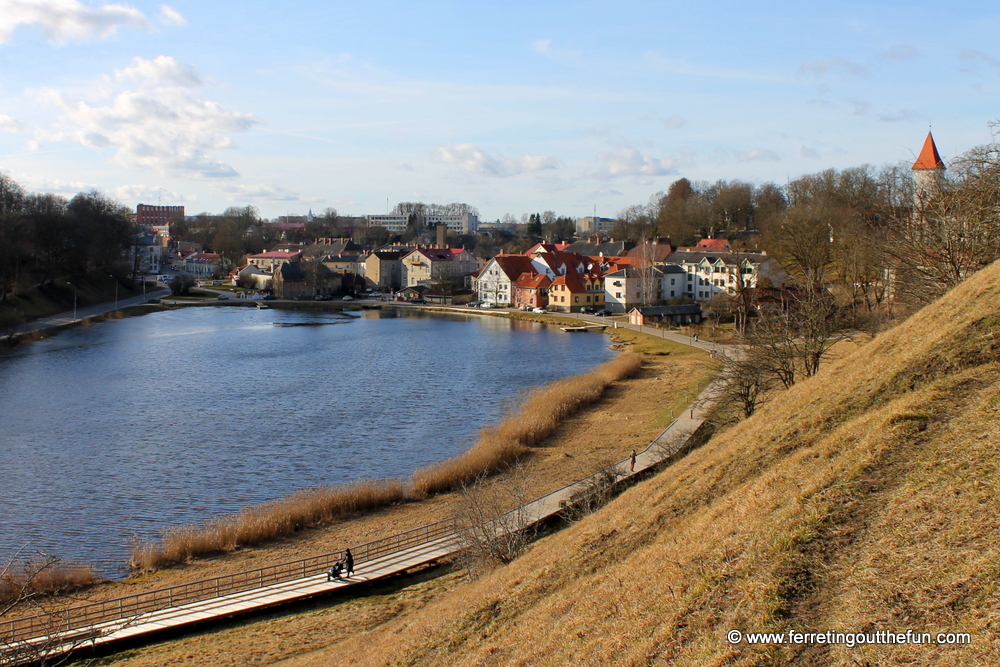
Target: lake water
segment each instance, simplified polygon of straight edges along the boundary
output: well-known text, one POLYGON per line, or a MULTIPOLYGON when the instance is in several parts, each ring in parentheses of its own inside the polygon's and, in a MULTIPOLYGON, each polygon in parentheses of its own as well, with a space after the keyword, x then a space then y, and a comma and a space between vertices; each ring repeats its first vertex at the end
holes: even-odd
POLYGON ((204 307, 175 310, 75 329, 24 348, 15 356, 0 359, 0 560, 24 548, 92 562, 125 559, 130 535, 149 538, 168 526, 195 523, 307 487, 342 483, 361 478, 406 477, 415 469, 463 451, 474 442, 479 429, 500 419, 530 387, 583 371, 612 357, 606 336, 569 334, 541 325, 473 315, 436 315, 391 310, 358 312, 354 318, 327 311, 258 310, 240 307, 204 307))

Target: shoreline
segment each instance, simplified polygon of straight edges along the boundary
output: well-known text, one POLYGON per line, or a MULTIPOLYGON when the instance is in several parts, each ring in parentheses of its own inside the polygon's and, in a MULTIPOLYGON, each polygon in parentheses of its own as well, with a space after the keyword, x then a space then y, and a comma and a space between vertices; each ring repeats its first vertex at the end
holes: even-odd
MULTIPOLYGON (((688 395, 706 383, 709 373, 705 352, 626 330, 619 330, 608 334, 616 349, 632 348, 645 353, 647 361, 633 378, 614 381, 600 399, 559 423, 552 435, 529 449, 525 464, 532 498, 591 474, 612 460, 626 457, 630 448, 645 447, 668 423, 688 395), (672 400, 664 400, 664 394, 673 394, 672 400)), ((431 522, 453 517, 460 495, 453 491, 418 500, 410 499, 321 527, 303 529, 290 536, 255 546, 239 547, 228 553, 197 558, 185 563, 80 590, 73 595, 74 601, 107 599, 270 565, 334 551, 349 545, 375 540, 431 522)), ((481 313, 496 317, 501 313, 481 313)))

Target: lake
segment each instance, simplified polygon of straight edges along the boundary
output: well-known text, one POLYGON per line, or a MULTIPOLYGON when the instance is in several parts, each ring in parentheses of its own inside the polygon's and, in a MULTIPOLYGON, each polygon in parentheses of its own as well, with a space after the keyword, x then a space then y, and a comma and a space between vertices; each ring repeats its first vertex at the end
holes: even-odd
POLYGON ((472 445, 480 428, 500 420, 531 387, 583 371, 614 356, 604 335, 567 334, 549 326, 470 314, 443 315, 391 309, 344 314, 323 310, 259 310, 242 307, 200 307, 175 310, 77 328, 20 349, 16 355, 0 358, 0 561, 23 549, 93 562, 126 559, 130 536, 148 538, 173 525, 196 523, 308 487, 342 483, 361 478, 407 477, 416 469, 458 453, 472 445))

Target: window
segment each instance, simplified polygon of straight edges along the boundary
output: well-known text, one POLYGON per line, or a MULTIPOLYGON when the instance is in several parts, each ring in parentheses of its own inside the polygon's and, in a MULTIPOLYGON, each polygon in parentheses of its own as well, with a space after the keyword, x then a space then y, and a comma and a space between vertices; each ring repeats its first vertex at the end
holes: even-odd
POLYGON ((670 279, 670 284, 673 285, 675 284, 675 279, 673 278, 670 279))
POLYGON ((619 299, 621 298, 621 294, 620 292, 616 292, 615 295, 615 297, 619 299))
POLYGON ((673 297, 675 296, 675 293, 672 289, 670 292, 670 296, 673 297))

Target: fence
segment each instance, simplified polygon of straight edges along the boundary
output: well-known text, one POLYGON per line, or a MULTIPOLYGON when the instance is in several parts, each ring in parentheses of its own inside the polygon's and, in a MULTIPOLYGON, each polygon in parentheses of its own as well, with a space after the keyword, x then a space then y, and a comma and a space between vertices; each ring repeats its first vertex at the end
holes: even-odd
MULTIPOLYGON (((38 637, 135 617, 142 614, 271 585, 279 584, 322 573, 343 557, 344 551, 331 553, 268 567, 137 594, 120 598, 73 607, 56 612, 15 619, 3 623, 0 645, 30 640, 38 637)), ((455 534, 454 522, 449 520, 431 524, 351 548, 356 564, 364 563, 455 534)))
MULTIPOLYGON (((321 574, 342 557, 344 552, 339 551, 301 560, 105 601, 73 607, 57 612, 4 621, 0 633, 0 646, 32 640, 44 635, 50 636, 134 617, 147 613, 321 574)), ((356 563, 363 563, 458 534, 458 529, 454 521, 448 519, 351 548, 356 563)), ((608 471, 600 471, 528 503, 515 511, 525 513, 519 517, 520 529, 582 501, 600 487, 600 478, 608 471), (550 502, 556 506, 541 509, 550 502)), ((674 420, 644 451, 653 450, 657 455, 657 463, 671 461, 686 453, 691 447, 691 433, 669 433, 679 425, 680 420, 674 420), (677 439, 672 442, 665 440, 669 435, 677 439)), ((611 467, 617 469, 615 483, 625 476, 624 461, 611 467)), ((711 392, 710 387, 701 394, 706 398, 711 392)))

